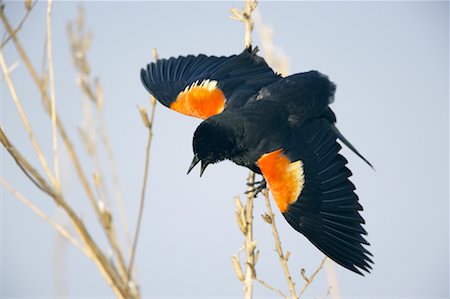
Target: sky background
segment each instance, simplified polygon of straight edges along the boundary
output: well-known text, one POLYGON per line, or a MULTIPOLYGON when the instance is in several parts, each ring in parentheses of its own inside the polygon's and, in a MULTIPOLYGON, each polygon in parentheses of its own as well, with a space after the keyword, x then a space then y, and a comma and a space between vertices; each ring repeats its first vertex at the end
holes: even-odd
MULTIPOLYGON (((289 58, 291 73, 316 69, 328 75, 337 85, 336 101, 332 106, 337 116, 339 129, 375 167, 375 172, 347 149, 342 150, 348 161, 361 203, 375 264, 372 274, 361 277, 339 266, 335 266, 342 298, 447 298, 449 294, 449 8, 448 2, 261 2, 258 7, 263 20, 273 28, 275 41, 289 58)), ((156 111, 146 206, 136 262, 142 293, 147 297, 242 297, 242 286, 233 273, 231 258, 241 247, 243 238, 235 223, 233 196, 244 194, 247 170, 227 162, 209 167, 201 179, 196 171, 186 177, 186 171, 192 159, 191 139, 199 120, 178 114, 160 105, 156 111)), ((232 55, 243 50, 243 25, 228 18, 230 7, 243 7, 241 2, 84 2, 87 28, 94 34, 89 58, 92 74, 99 77, 105 93, 105 119, 117 160, 128 217, 134 225, 138 208, 145 155, 146 132, 135 105, 149 107, 148 96, 140 82, 138 70, 152 59, 151 49, 157 47, 161 57, 196 54, 232 55)), ((113 295, 93 263, 71 245, 62 240, 49 225, 36 216, 1 186, 0 211, 0 297, 49 297, 63 295, 75 297, 109 297, 113 295)), ((53 37, 57 110, 62 117, 80 155, 86 174, 92 174, 93 164, 84 151, 76 130, 82 118, 82 94, 77 84, 66 32, 66 23, 76 18, 78 2, 58 2, 54 4, 53 37)), ((40 143, 49 160, 52 154, 50 123, 41 106, 39 93, 10 42, 3 51, 8 65, 20 61, 12 77, 40 143)), ((258 277, 289 293, 275 250, 270 228, 259 216, 265 209, 263 197, 255 200, 255 238, 261 251, 256 270, 258 277)), ((276 218, 284 249, 291 251, 290 268, 298 290, 302 283, 299 268, 305 268, 310 275, 320 263, 322 254, 301 235, 293 230, 276 210, 276 218)), ((70 227, 65 215, 21 173, 3 147, 0 151, 1 174, 20 191, 54 218, 70 227)), ((108 248, 66 154, 63 149, 61 167, 63 192, 97 237, 103 250, 108 248)), ((4 81, 0 82, 0 102, 1 124, 15 145, 38 167, 37 160, 4 81)), ((40 69, 44 46, 46 5, 39 2, 18 35, 35 66, 40 69)), ((320 298, 327 289, 326 271, 321 271, 305 295, 320 298)), ((6 16, 16 25, 24 14, 23 3, 6 2, 6 16)), ((273 292, 255 284, 255 298, 275 297, 273 292)), ((5 36, 5 29, 0 27, 1 36, 5 36)), ((105 158, 101 164, 108 169, 105 158)))

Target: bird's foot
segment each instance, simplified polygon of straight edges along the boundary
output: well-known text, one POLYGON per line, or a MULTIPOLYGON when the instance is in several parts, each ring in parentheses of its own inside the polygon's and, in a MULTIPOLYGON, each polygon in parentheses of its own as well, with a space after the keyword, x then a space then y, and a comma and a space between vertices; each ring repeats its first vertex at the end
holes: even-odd
POLYGON ((256 198, 258 194, 262 192, 263 190, 267 188, 267 184, 265 179, 260 180, 262 181, 256 181, 252 183, 247 183, 247 186, 251 187, 244 193, 246 194, 253 193, 253 196, 256 198))

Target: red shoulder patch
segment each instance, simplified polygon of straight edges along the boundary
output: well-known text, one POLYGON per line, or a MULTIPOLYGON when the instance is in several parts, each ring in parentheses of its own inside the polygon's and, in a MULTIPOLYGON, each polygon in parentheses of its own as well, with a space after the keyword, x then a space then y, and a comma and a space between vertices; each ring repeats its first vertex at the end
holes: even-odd
POLYGON ((186 115, 192 116, 204 119, 208 118, 223 111, 225 104, 225 97, 222 91, 217 86, 217 81, 211 80, 205 80, 200 83, 198 81, 189 86, 183 91, 178 94, 176 101, 170 104, 171 109, 186 115))
POLYGON ((303 162, 299 160, 294 162, 290 161, 287 156, 283 154, 283 148, 275 151, 265 154, 258 159, 258 165, 261 170, 276 203, 281 212, 287 212, 289 205, 295 203, 300 195, 304 185, 304 177, 303 162))

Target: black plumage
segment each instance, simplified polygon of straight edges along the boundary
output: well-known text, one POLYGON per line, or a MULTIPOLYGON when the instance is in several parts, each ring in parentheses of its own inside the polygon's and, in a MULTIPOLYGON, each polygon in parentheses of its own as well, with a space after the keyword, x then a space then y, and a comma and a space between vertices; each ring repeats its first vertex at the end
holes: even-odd
POLYGON ((178 94, 197 81, 214 80, 218 82, 217 86, 226 96, 226 105, 223 111, 204 120, 195 131, 193 141, 194 159, 190 169, 201 161, 201 174, 209 164, 228 159, 267 177, 269 173, 261 167, 262 159, 272 153, 277 153, 273 158, 275 165, 269 172, 275 171, 275 183, 282 188, 284 182, 277 179, 277 164, 287 160, 289 165, 280 176, 289 175, 297 180, 293 187, 291 181, 285 181, 300 195, 293 199, 285 195, 275 199, 285 218, 292 227, 304 235, 321 251, 339 264, 361 275, 361 270, 369 272, 372 265, 371 254, 364 246, 370 245, 363 236, 367 234, 363 227, 364 221, 359 212, 363 210, 355 191, 355 186, 348 180, 352 173, 346 166, 347 160, 339 154, 341 147, 336 139, 341 141, 371 166, 368 162, 335 127, 336 117, 328 105, 333 102, 336 86, 324 75, 316 71, 301 73, 283 78, 273 72, 256 52, 246 49, 243 53, 229 57, 219 57, 202 55, 173 58, 150 64, 141 71, 141 79, 147 90, 155 96, 158 101, 169 107, 177 98, 178 94))
POLYGON ((207 79, 218 81, 218 88, 222 90, 227 100, 227 108, 233 108, 242 106, 247 102, 251 95, 255 94, 263 87, 277 81, 281 77, 274 73, 262 58, 256 55, 256 51, 244 50, 241 54, 228 57, 207 56, 202 54, 197 56, 189 55, 176 58, 160 59, 153 63, 148 64, 146 68, 141 70, 141 81, 148 91, 160 102, 167 107, 176 100, 179 93, 189 86, 196 82, 200 82, 207 79))

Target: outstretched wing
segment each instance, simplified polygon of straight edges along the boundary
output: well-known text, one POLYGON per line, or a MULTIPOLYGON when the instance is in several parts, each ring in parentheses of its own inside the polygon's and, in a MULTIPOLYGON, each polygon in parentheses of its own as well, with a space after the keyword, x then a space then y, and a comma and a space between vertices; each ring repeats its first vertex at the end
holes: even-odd
POLYGON ((167 107, 184 114, 205 119, 221 112, 226 108, 239 107, 245 104, 250 97, 258 92, 261 88, 278 80, 280 76, 274 73, 262 58, 256 55, 256 50, 245 49, 241 54, 228 57, 206 56, 202 54, 197 56, 190 55, 167 59, 161 59, 153 63, 148 64, 146 68, 141 70, 141 80, 146 89, 161 103, 167 107))
POLYGON ((364 220, 359 213, 363 208, 358 202, 358 196, 354 193, 355 187, 348 179, 352 173, 346 166, 347 162, 345 158, 338 154, 341 147, 336 141, 337 137, 329 122, 323 119, 318 119, 305 124, 294 138, 292 144, 273 152, 265 154, 258 160, 258 164, 268 184, 270 190, 279 208, 290 225, 295 229, 303 234, 326 255, 339 264, 357 273, 362 274, 360 270, 370 272, 372 260, 368 257, 373 255, 362 245, 370 245, 362 236, 367 234, 362 226, 364 220))

